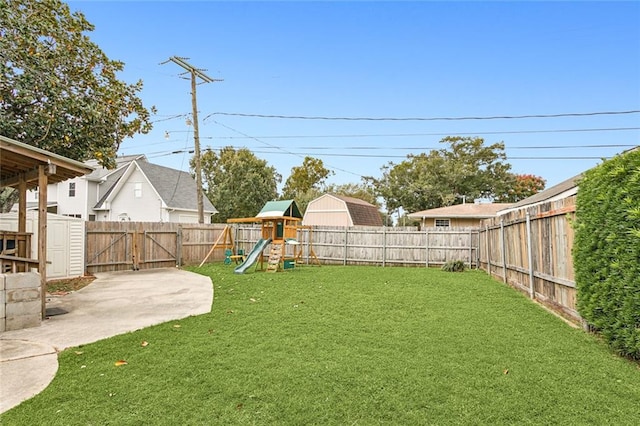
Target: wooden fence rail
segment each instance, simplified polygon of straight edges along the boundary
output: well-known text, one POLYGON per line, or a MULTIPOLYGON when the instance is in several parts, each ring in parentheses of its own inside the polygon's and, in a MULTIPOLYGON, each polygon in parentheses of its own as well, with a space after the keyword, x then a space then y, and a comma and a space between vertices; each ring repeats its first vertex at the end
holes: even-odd
MULTIPOLYGON (((471 268, 478 267, 478 244, 479 238, 477 229, 434 229, 363 227, 337 228, 301 228, 298 232, 298 246, 289 246, 287 256, 294 256, 294 251, 302 250, 302 259, 308 263, 312 253, 324 264, 438 267, 451 260, 462 260, 471 268)), ((202 261, 225 228, 225 224, 198 225, 169 223, 117 222, 86 222, 86 273, 95 272, 154 268, 198 264, 202 261)), ((234 248, 249 252, 261 237, 260 226, 238 224, 233 227, 234 248)), ((208 262, 224 260, 224 250, 215 250, 208 262)))
POLYGON ((513 287, 525 293, 570 320, 580 324, 582 319, 576 309, 576 288, 571 250, 573 245, 574 233, 570 222, 575 216, 575 196, 534 206, 498 217, 483 221, 479 233, 480 258, 479 262, 480 268, 513 287))
MULTIPOLYGON (((224 224, 199 225, 171 223, 141 222, 86 222, 85 255, 85 269, 87 273, 111 271, 146 269, 181 266, 200 263, 225 228, 224 224)), ((211 257, 210 261, 224 259, 224 253, 219 251, 211 257)))
MULTIPOLYGON (((310 229, 299 229, 297 238, 301 245, 304 259, 308 259, 312 250, 321 262, 327 264, 395 266, 440 266, 451 260, 462 260, 471 268, 477 267, 478 251, 478 229, 456 229, 438 230, 434 229, 418 230, 414 228, 358 227, 342 227, 338 228, 322 227, 314 227, 310 229)), ((246 251, 250 250, 260 237, 260 227, 237 226, 235 233, 238 246, 246 251)))

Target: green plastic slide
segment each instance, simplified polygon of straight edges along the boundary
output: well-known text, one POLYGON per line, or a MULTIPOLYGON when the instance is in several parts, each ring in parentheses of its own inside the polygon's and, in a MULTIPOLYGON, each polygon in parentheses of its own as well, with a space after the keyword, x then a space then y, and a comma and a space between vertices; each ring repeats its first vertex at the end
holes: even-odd
POLYGON ((260 255, 266 247, 272 240, 270 239, 260 239, 249 253, 243 263, 239 265, 234 269, 234 273, 238 274, 242 274, 256 262, 260 255))

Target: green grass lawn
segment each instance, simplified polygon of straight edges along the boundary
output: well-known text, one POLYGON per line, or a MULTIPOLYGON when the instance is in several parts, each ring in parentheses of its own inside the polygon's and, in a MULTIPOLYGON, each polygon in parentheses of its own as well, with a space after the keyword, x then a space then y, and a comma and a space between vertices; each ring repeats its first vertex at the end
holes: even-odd
POLYGON ((255 272, 235 276, 232 266, 216 264, 193 270, 211 277, 216 291, 212 313, 168 323, 62 352, 58 375, 43 393, 0 416, 1 425, 140 425, 144 424, 191 425, 376 425, 471 424, 636 425, 640 420, 640 370, 637 365, 614 356, 598 339, 572 328, 515 291, 477 271, 453 273, 417 268, 345 267, 338 266, 304 267, 278 274, 255 272), (128 365, 114 366, 117 360, 126 360, 128 365))

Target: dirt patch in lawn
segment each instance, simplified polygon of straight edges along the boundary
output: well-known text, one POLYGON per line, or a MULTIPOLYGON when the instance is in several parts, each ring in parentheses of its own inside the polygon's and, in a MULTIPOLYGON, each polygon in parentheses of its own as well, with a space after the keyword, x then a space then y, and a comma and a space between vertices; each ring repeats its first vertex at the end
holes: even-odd
POLYGON ((51 280, 47 281, 47 293, 55 295, 64 295, 74 291, 80 290, 95 280, 95 277, 90 275, 86 276, 72 278, 51 280))

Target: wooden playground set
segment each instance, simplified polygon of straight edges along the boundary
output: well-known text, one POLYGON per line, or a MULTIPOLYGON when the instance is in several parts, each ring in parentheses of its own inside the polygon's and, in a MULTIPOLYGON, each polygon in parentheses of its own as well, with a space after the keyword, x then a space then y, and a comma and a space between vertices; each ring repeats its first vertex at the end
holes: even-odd
POLYGON ((321 265, 313 250, 312 241, 312 227, 301 225, 302 216, 293 200, 267 202, 257 216, 249 218, 234 218, 228 219, 225 228, 200 265, 201 267, 216 249, 225 250, 225 263, 230 264, 234 261, 237 265, 234 270, 235 273, 241 274, 254 265, 261 270, 265 270, 265 259, 267 272, 274 272, 294 269, 295 265, 304 263, 303 254, 304 245, 308 247, 308 256, 313 264, 321 265), (250 252, 246 253, 242 250, 237 249, 232 236, 233 224, 241 223, 261 223, 261 237, 250 252), (308 241, 299 241, 299 235, 307 235, 308 241), (269 254, 265 257, 264 250, 270 245, 269 254), (300 230, 307 230, 307 233, 299 233, 300 230))

